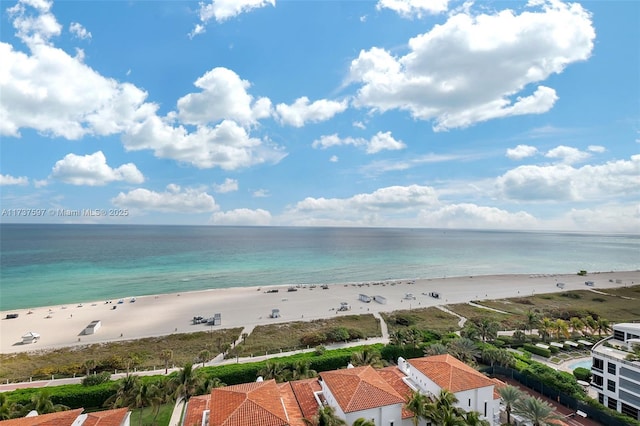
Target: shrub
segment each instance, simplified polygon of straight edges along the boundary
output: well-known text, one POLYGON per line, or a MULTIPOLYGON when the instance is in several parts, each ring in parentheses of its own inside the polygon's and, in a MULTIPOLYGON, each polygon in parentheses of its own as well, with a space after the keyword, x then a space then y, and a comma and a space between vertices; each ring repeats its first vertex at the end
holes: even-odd
POLYGON ((385 345, 381 350, 381 358, 388 361, 396 363, 398 359, 400 357, 406 358, 404 359, 416 358, 424 356, 423 349, 414 347, 410 345, 385 345))
POLYGON ((317 345, 314 350, 314 353, 317 355, 323 355, 326 351, 326 347, 322 345, 317 345))
POLYGON ((349 331, 344 327, 336 327, 332 329, 327 333, 327 338, 329 341, 336 342, 343 342, 349 340, 350 334, 349 336, 349 331))
POLYGON ((564 292, 566 293, 561 293, 561 296, 564 297, 572 299, 580 299, 581 297, 581 295, 577 293, 572 293, 564 292))
POLYGON ((532 344, 523 344, 523 349, 531 353, 547 358, 549 358, 551 354, 551 350, 539 347, 532 344))
POLYGON ((589 382, 591 378, 591 372, 588 368, 579 367, 573 370, 573 374, 576 378, 577 380, 581 380, 587 382, 589 382))
POLYGON ((301 344, 307 346, 316 346, 327 342, 327 335, 319 331, 315 332, 304 334, 300 339, 301 344))
POLYGON ((601 302, 599 303, 606 302, 606 299, 605 299, 601 297, 596 297, 591 300, 595 302, 601 302))
POLYGON ((93 386, 108 382, 112 374, 108 372, 103 372, 101 373, 87 376, 83 378, 81 382, 83 386, 93 386))

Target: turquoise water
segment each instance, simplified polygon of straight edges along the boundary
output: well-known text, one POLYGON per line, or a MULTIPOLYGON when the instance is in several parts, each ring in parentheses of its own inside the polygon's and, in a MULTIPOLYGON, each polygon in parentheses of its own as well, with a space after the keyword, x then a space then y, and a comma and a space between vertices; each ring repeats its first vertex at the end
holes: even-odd
POLYGON ((144 295, 217 288, 272 285, 338 283, 393 279, 408 279, 512 273, 526 274, 547 273, 573 273, 583 269, 590 271, 640 270, 640 236, 574 234, 531 232, 467 231, 418 229, 162 226, 64 225, 0 224, 0 310, 4 310, 144 295))
POLYGON ((574 370, 581 367, 582 368, 591 369, 592 364, 592 360, 590 358, 589 360, 583 361, 578 362, 567 365, 569 369, 574 370))

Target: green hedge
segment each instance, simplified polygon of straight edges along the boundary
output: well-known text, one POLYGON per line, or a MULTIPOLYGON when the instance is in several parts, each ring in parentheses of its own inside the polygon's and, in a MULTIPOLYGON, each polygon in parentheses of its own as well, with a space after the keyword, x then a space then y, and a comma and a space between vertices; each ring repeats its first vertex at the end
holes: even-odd
MULTIPOLYGON (((110 381, 96 386, 85 386, 78 384, 55 386, 45 388, 49 393, 51 400, 54 404, 61 404, 67 406, 72 409, 77 408, 93 409, 94 408, 102 408, 104 401, 115 393, 114 382, 110 381)), ((21 389, 5 393, 8 401, 17 403, 23 405, 27 405, 30 403, 32 396, 42 391, 42 388, 29 388, 27 389, 21 389)))
POLYGON ((576 378, 572 374, 562 371, 558 371, 539 362, 532 361, 528 367, 524 369, 523 373, 532 377, 557 390, 580 399, 584 398, 585 393, 581 386, 577 382, 576 378))
POLYGON ((587 382, 589 382, 591 378, 591 370, 583 367, 578 367, 573 370, 573 374, 576 378, 577 380, 581 380, 587 382))
POLYGON ((551 350, 543 348, 536 346, 532 344, 523 344, 523 349, 531 353, 547 358, 549 358, 551 354, 551 350))
POLYGON ((411 346, 405 345, 385 345, 381 350, 381 355, 382 359, 392 362, 397 362, 398 358, 401 357, 406 358, 404 359, 416 358, 424 356, 422 348, 415 348, 411 346))

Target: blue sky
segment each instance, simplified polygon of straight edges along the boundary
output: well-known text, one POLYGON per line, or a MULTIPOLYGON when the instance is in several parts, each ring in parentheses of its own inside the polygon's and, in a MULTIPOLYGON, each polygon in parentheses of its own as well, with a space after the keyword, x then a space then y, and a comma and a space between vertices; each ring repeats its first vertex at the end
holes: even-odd
POLYGON ((329 226, 377 226, 578 231, 640 233, 640 2, 629 1, 565 3, 557 1, 460 2, 443 0, 315 1, 236 0, 174 1, 0 1, 0 185, 3 222, 329 226))

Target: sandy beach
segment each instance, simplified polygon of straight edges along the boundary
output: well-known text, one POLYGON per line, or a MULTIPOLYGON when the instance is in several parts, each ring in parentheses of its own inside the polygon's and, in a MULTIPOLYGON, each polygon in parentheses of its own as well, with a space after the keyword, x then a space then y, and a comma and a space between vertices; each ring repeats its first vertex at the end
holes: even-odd
POLYGON ((353 284, 334 284, 325 289, 320 286, 301 286, 292 291, 286 286, 252 287, 225 289, 136 297, 134 302, 127 294, 120 300, 86 302, 79 304, 22 309, 0 313, 0 352, 4 354, 131 339, 224 328, 241 327, 252 328, 257 325, 302 320, 310 320, 348 314, 358 314, 370 312, 385 312, 488 299, 496 299, 570 290, 601 290, 640 283, 640 271, 589 273, 586 277, 574 274, 560 275, 500 275, 455 277, 409 281, 372 282, 353 284), (192 324, 193 316, 212 317, 217 313, 221 314, 221 325, 192 324), (41 337, 36 343, 22 344, 22 334, 35 331, 41 337), (360 293, 369 296, 381 296, 387 300, 384 304, 373 301, 366 303, 359 300, 360 293), (102 326, 92 335, 83 334, 86 326, 98 319, 102 326), (281 318, 270 318, 272 309, 280 309, 281 318), (352 310, 338 312, 342 302, 348 303, 352 310), (439 300, 430 296, 431 291, 440 293, 439 300), (18 314, 18 318, 6 319, 7 314, 18 314), (585 281, 594 281, 594 287, 585 286, 585 281), (565 283, 564 288, 559 288, 556 283, 565 283), (409 292, 414 298, 406 297, 409 292))

